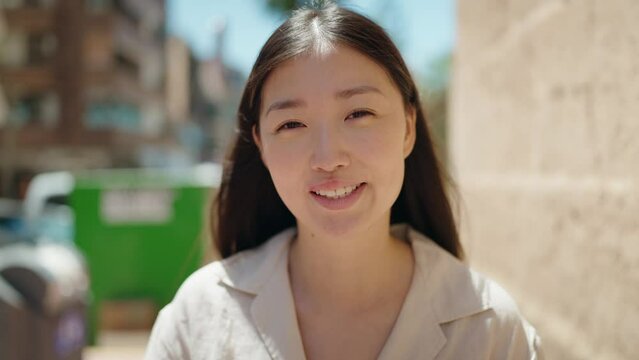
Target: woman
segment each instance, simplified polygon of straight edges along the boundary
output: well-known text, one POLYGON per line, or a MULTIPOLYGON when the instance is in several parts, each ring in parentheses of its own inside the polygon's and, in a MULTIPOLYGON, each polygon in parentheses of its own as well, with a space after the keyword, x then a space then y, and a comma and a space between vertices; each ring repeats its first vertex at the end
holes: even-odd
POLYGON ((150 359, 539 359, 539 341, 534 329, 520 316, 512 300, 499 286, 464 266, 462 249, 415 85, 395 45, 378 25, 358 14, 329 4, 319 9, 301 9, 275 31, 263 47, 252 70, 238 110, 239 134, 227 164, 217 201, 216 242, 224 260, 207 265, 191 276, 182 286, 172 303, 162 310, 154 327, 146 355, 150 359))

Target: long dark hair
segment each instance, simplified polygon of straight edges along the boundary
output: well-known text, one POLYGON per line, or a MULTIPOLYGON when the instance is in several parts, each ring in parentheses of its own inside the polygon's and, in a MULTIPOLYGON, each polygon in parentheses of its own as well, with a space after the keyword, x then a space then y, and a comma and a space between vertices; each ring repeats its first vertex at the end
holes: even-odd
POLYGON ((240 251, 256 247, 284 229, 295 225, 295 219, 278 195, 268 171, 262 162, 259 151, 252 137, 252 127, 258 123, 262 88, 269 74, 280 64, 297 56, 314 51, 324 45, 343 44, 361 52, 383 67, 391 77, 401 94, 406 107, 416 109, 416 140, 412 152, 405 160, 405 175, 401 191, 391 210, 391 223, 405 222, 432 239, 443 248, 458 258, 463 258, 463 253, 444 183, 443 173, 439 164, 427 126, 416 86, 398 50, 384 30, 371 20, 352 11, 329 4, 319 8, 298 10, 271 35, 261 50, 250 74, 238 110, 238 133, 230 154, 224 165, 223 179, 215 202, 213 228, 214 240, 223 259, 240 251))

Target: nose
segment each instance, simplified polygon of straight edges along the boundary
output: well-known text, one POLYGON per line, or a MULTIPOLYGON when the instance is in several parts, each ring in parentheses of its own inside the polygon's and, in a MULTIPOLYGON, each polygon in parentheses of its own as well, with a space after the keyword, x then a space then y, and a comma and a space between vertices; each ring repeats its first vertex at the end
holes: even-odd
POLYGON ((327 126, 318 130, 314 137, 311 162, 311 168, 316 171, 329 172, 333 172, 341 168, 347 167, 350 163, 350 159, 343 145, 343 140, 338 130, 336 129, 331 129, 327 126))

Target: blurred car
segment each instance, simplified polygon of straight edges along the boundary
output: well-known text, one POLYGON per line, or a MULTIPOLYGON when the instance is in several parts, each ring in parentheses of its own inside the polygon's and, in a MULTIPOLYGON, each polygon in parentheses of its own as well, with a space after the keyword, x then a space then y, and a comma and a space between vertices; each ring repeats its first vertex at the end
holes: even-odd
POLYGON ((69 205, 69 196, 74 186, 74 177, 71 172, 62 171, 39 174, 34 177, 28 187, 24 202, 24 227, 26 232, 38 242, 46 242, 50 241, 72 245, 74 236, 74 221, 73 212, 69 205))
MULTIPOLYGON (((21 235, 24 233, 23 208, 23 203, 18 200, 4 198, 0 198, 0 231, 2 231, 16 235, 21 235)), ((8 236, 6 233, 4 237, 8 236)))

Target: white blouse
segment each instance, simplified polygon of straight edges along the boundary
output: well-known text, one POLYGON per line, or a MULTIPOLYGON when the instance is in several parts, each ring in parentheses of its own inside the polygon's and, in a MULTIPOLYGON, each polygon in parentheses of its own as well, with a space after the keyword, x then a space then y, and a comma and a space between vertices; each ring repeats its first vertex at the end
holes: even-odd
MULTIPOLYGON (((172 302, 161 311, 156 320, 146 352, 145 359, 305 359, 287 268, 289 244, 296 230, 291 228, 275 236, 259 247, 207 265, 192 274, 181 286, 172 302)), ((392 230, 394 237, 405 239, 411 243, 416 264, 411 286, 395 324, 379 356, 382 360, 417 359, 543 359, 540 348, 540 340, 535 330, 520 314, 512 298, 496 283, 469 268, 425 236, 405 225, 393 225, 392 230)))

